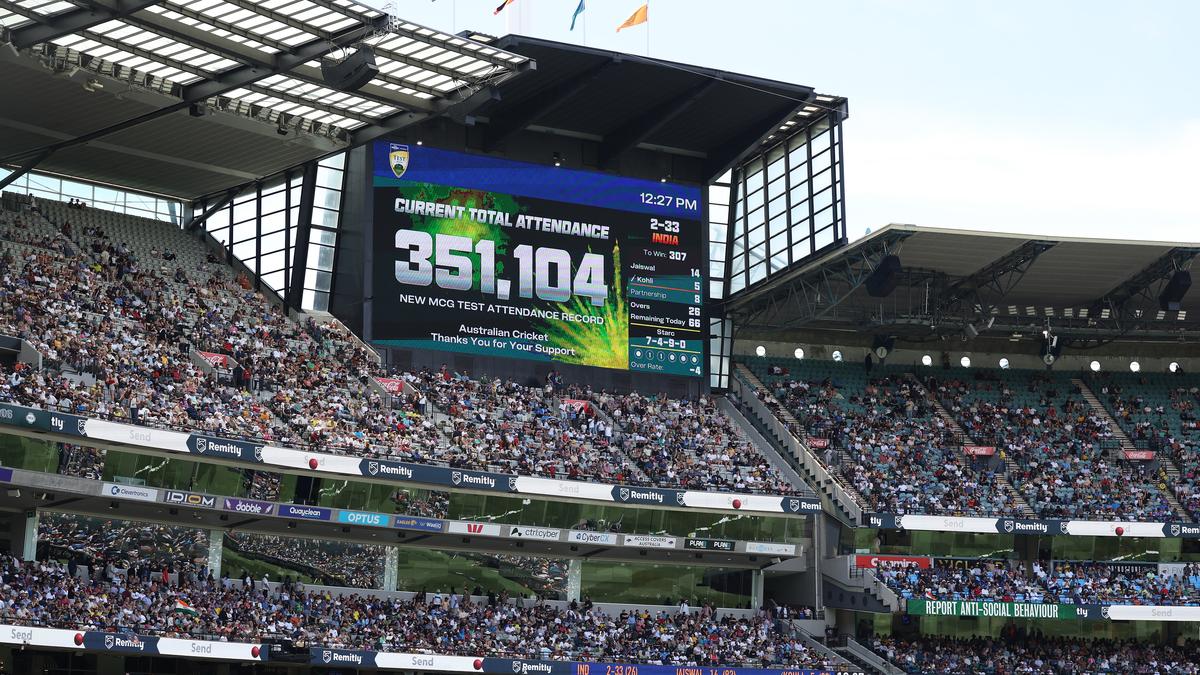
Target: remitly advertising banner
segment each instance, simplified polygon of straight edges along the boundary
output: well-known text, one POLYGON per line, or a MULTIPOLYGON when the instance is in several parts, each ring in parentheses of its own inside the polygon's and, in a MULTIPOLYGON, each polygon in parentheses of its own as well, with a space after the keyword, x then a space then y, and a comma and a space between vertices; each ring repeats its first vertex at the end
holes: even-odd
MULTIPOLYGON (((309 664, 319 666, 340 666, 356 668, 378 668, 466 673, 485 673, 495 675, 613 675, 619 673, 638 675, 706 675, 710 672, 722 675, 835 675, 832 670, 737 668, 720 666, 714 669, 687 668, 643 664, 579 662, 514 659, 485 657, 376 652, 357 650, 311 648, 309 664)), ((862 671, 850 671, 841 675, 864 675, 862 671)))
POLYGON ((704 262, 701 190, 696 187, 447 151, 425 146, 380 142, 374 145, 373 193, 374 197, 373 341, 380 345, 450 351, 700 378, 705 373, 704 262))
POLYGON ((0 625, 0 643, 28 645, 34 647, 92 651, 134 655, 159 655, 191 658, 236 661, 267 661, 269 650, 258 644, 250 643, 204 641, 139 635, 131 633, 115 633, 95 631, 83 631, 9 625, 0 625))
MULTIPOLYGON (((172 431, 50 412, 0 402, 0 424, 59 434, 70 438, 103 441, 167 452, 253 465, 277 467, 294 471, 420 484, 444 488, 529 495, 676 508, 694 508, 801 516, 821 512, 821 502, 813 497, 793 497, 617 485, 504 474, 298 450, 203 434, 172 431)), ((155 501, 159 498, 147 490, 144 498, 155 501)), ((252 512, 226 506, 231 511, 252 512)), ((1165 536, 1191 536, 1185 533, 1165 536)), ((137 486, 118 486, 121 490, 137 486)))
POLYGON ((1200 538, 1200 524, 1192 523, 1137 522, 1115 521, 1040 519, 996 517, 966 517, 923 515, 903 515, 872 513, 864 515, 864 526, 878 529, 903 529, 920 531, 966 532, 988 534, 1004 534, 1046 536, 1096 536, 1162 538, 1200 538))

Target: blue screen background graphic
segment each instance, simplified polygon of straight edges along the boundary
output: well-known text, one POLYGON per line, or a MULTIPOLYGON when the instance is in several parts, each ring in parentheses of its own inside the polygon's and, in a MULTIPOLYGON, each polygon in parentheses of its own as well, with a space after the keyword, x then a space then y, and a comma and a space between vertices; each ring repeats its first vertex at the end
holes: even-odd
MULTIPOLYGON (((430 183, 642 213, 700 220, 702 211, 701 188, 563 167, 548 166, 407 144, 409 155, 407 168, 400 180, 430 183), (643 203, 643 193, 665 196, 664 205, 643 203)), ((389 152, 394 143, 376 142, 374 149, 374 174, 377 185, 397 180, 389 164, 389 152)))

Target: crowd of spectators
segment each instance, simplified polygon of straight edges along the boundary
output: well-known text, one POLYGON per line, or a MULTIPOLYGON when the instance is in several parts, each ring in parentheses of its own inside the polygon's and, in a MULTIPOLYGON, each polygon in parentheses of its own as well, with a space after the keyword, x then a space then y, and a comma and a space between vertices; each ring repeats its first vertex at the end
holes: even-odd
POLYGON ((136 522, 57 512, 44 511, 40 514, 38 524, 38 546, 55 558, 68 560, 76 564, 102 567, 110 565, 123 569, 134 565, 145 564, 157 569, 185 562, 202 564, 207 562, 209 542, 207 532, 200 529, 141 522, 136 522))
POLYGON ((378 588, 382 586, 382 578, 385 561, 384 547, 329 540, 319 540, 237 532, 227 532, 225 536, 225 544, 245 557, 262 560, 302 574, 324 585, 360 588, 378 588))
POLYGON ((1031 562, 1028 567, 1005 560, 939 560, 934 566, 922 569, 917 567, 883 567, 876 571, 877 578, 903 598, 1036 603, 1083 604, 1200 605, 1200 565, 1185 564, 1177 572, 1161 571, 1156 566, 1120 565, 1092 562, 1031 562))
POLYGON ((1160 453, 1177 467, 1179 475, 1173 486, 1175 495, 1184 510, 1194 522, 1200 519, 1200 419, 1196 416, 1200 403, 1200 386, 1194 378, 1177 371, 1170 375, 1150 376, 1146 374, 1115 376, 1111 374, 1093 375, 1091 379, 1094 391, 1136 446, 1160 453))
POLYGON ((540 387, 442 370, 416 373, 391 373, 340 324, 292 319, 199 243, 172 226, 151 222, 103 223, 90 219, 95 212, 47 203, 35 212, 0 213, 0 333, 25 338, 43 357, 43 369, 5 369, 0 400, 152 426, 205 431, 299 447, 534 475, 689 487, 792 491, 765 459, 751 449, 711 400, 687 401, 615 396, 614 410, 630 428, 620 449, 610 422, 568 398, 560 375, 540 387), (372 380, 382 377, 403 379, 405 386, 388 394, 372 380), (197 357, 202 353, 216 355, 217 364, 197 357))
POLYGON ((58 472, 65 475, 75 476, 95 480, 102 479, 105 458, 107 453, 104 449, 73 444, 61 443, 57 445, 59 452, 59 467, 58 472))
POLYGON ((397 514, 447 519, 450 505, 450 493, 436 490, 415 490, 399 488, 392 493, 392 500, 397 514))
MULTIPOLYGON (((68 562, 73 566, 126 568, 144 566, 156 570, 207 566, 209 550, 208 533, 201 529, 124 521, 48 511, 42 513, 39 522, 39 556, 68 562)), ((319 540, 230 531, 224 535, 224 546, 243 557, 265 563, 276 579, 282 574, 294 574, 324 585, 357 588, 380 588, 383 584, 385 557, 383 547, 330 540, 319 540)), ((564 561, 537 557, 458 553, 470 557, 474 565, 486 569, 499 569, 502 575, 517 581, 543 598, 561 598, 566 592, 566 571, 564 561)))
POLYGON ((1093 518, 1160 521, 1175 518, 1168 501, 1157 486, 1157 474, 1146 465, 1126 462, 1119 456, 1119 445, 1107 419, 1085 402, 1077 388, 1062 376, 1053 377, 1044 373, 1008 371, 1003 379, 988 370, 976 370, 969 380, 950 379, 930 382, 945 406, 975 443, 993 446, 1016 465, 1010 473, 1011 482, 1038 515, 1049 518, 1093 518))
POLYGON ((467 595, 420 595, 410 599, 362 594, 333 595, 307 589, 298 583, 237 583, 201 573, 184 575, 122 574, 107 570, 86 579, 55 562, 20 563, 10 557, 0 568, 0 618, 4 623, 192 637, 237 641, 284 640, 296 647, 323 646, 408 652, 704 666, 746 665, 794 668, 826 666, 825 661, 785 626, 764 613, 748 618, 720 615, 707 606, 688 613, 639 610, 610 615, 587 602, 564 607, 538 602, 511 602, 502 594, 493 604, 467 595), (195 616, 175 610, 179 600, 195 610, 195 616))
POLYGON ((647 396, 636 393, 620 394, 583 390, 574 395, 595 401, 622 430, 622 448, 625 454, 652 483, 698 489, 712 488, 785 494, 796 491, 742 433, 711 397, 702 395, 695 400, 663 396, 647 396))
POLYGON ((918 638, 876 637, 869 640, 870 647, 879 655, 913 675, 935 673, 949 675, 1087 675, 1100 673, 1118 675, 1197 675, 1200 671, 1200 654, 1194 641, 1179 645, 1150 643, 1122 640, 1095 640, 1046 636, 1038 632, 1026 633, 1010 628, 1000 636, 951 637, 923 636, 918 638))
MULTIPOLYGON (((976 369, 959 378, 925 378, 920 385, 936 398, 965 435, 960 439, 925 398, 912 376, 899 367, 868 369, 850 364, 798 363, 784 367, 763 358, 747 362, 764 383, 755 395, 800 437, 807 439, 834 474, 871 509, 882 512, 992 515, 1019 513, 1018 493, 1038 517, 1168 521, 1179 518, 1160 487, 1164 477, 1156 464, 1124 460, 1116 434, 1103 412, 1092 409, 1068 374, 976 369), (996 455, 973 458, 962 451, 963 444, 994 447, 996 455)), ((1180 468, 1180 479, 1171 487, 1191 518, 1200 518, 1200 425, 1194 412, 1200 400, 1200 387, 1181 384, 1163 388, 1161 399, 1125 393, 1113 382, 1096 391, 1132 438, 1168 454, 1180 468)))
POLYGON ((460 553, 472 561, 472 564, 480 568, 495 568, 501 577, 518 584, 529 591, 528 595, 542 599, 559 600, 565 599, 567 594, 567 578, 569 561, 564 559, 484 553, 460 553))
POLYGON ((997 470, 961 454, 946 425, 911 382, 900 374, 853 377, 848 373, 809 378, 780 372, 769 380, 768 389, 758 389, 755 394, 778 414, 785 409, 796 421, 801 436, 822 441, 825 463, 853 489, 871 510, 890 513, 928 513, 973 515, 1003 512, 1012 508, 1012 494, 997 479, 997 470))
POLYGON ((469 468, 488 467, 505 472, 574 479, 595 479, 622 482, 630 479, 629 467, 611 449, 612 429, 593 416, 584 414, 560 399, 560 393, 553 384, 533 385, 484 376, 472 379, 468 373, 454 372, 444 365, 436 371, 425 370, 416 376, 417 386, 427 393, 439 410, 448 416, 444 427, 451 444, 443 450, 442 459, 454 466, 469 468))

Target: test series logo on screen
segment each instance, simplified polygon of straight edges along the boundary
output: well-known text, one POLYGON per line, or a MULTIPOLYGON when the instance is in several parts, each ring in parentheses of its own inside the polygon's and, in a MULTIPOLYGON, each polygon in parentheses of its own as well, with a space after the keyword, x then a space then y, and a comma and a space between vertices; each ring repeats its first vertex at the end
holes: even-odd
POLYGON ((393 143, 389 145, 389 166, 396 177, 401 178, 407 170, 410 160, 410 153, 408 145, 396 144, 393 143))

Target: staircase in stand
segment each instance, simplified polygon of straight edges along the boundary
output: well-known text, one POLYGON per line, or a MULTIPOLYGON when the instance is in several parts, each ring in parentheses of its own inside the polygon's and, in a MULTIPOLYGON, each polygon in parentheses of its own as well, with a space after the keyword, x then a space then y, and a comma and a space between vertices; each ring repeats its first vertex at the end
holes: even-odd
POLYGON ((751 423, 779 457, 792 467, 807 485, 815 487, 835 512, 857 524, 862 515, 865 499, 841 476, 838 466, 828 466, 807 444, 803 426, 782 404, 769 409, 764 399, 757 397, 756 392, 767 392, 767 399, 778 404, 760 379, 744 364, 734 363, 734 392, 738 397, 741 415, 751 423))
POLYGON ((1009 480, 1008 476, 1020 470, 1020 468, 1007 454, 1004 458, 1005 468, 1005 473, 996 476, 997 483, 1008 490, 1014 497, 1014 503, 1019 513, 1025 517, 1031 518, 1035 518, 1036 514, 1030 506, 1027 501, 1009 480))
MULTIPOLYGON (((629 468, 632 478, 644 485, 654 484, 649 477, 629 455, 624 449, 623 440, 626 434, 624 427, 618 424, 615 419, 607 412, 596 398, 592 397, 590 401, 593 414, 607 425, 613 432, 609 452, 623 462, 629 468)), ((555 399, 555 406, 559 404, 561 400, 555 399)))
MULTIPOLYGON (((1137 450, 1135 445, 1115 418, 1113 418, 1108 409, 1085 382, 1079 378, 1072 378, 1071 382, 1080 391, 1083 398, 1088 404, 1092 412, 1098 417, 1107 421, 1115 439, 1120 443, 1121 459, 1125 458, 1127 452, 1137 450)), ((1162 453, 1156 453, 1156 458, 1159 464, 1161 483, 1160 490, 1174 513, 1183 517, 1186 512, 1176 498, 1170 486, 1177 485, 1180 474, 1172 459, 1162 453)))
POLYGON ((1161 491, 1174 512, 1189 521, 1188 513, 1177 499, 1174 493, 1173 487, 1180 484, 1180 472, 1173 460, 1159 452, 1157 456, 1159 463, 1161 491))
MULTIPOLYGON (((906 373, 909 381, 935 411, 950 431, 955 442, 960 445, 970 444, 972 440, 966 433, 951 414, 946 410, 937 397, 932 395, 912 373, 906 373)), ((1008 479, 1009 473, 1020 469, 1010 457, 1004 456, 1005 470, 1002 474, 996 474, 996 482, 1004 492, 1012 496, 1012 500, 1017 512, 1023 517, 1032 518, 1037 516, 1024 497, 1015 488, 1008 479)))
POLYGON ((835 648, 826 645, 823 641, 823 636, 812 635, 805 630, 799 621, 791 621, 781 627, 792 637, 800 640, 811 651, 821 655, 826 664, 832 667, 838 672, 851 672, 863 665, 852 660, 835 648))
POLYGON ((1125 452, 1136 450, 1136 447, 1123 429, 1111 415, 1106 407, 1083 380, 1079 378, 1072 378, 1071 382, 1074 387, 1080 391, 1083 398, 1088 404, 1092 412, 1098 417, 1108 422, 1109 426, 1113 433, 1115 439, 1119 441, 1123 458, 1125 452))
MULTIPOLYGON (((798 440, 804 441, 807 446, 807 435, 803 430, 804 428, 791 412, 785 407, 780 405, 772 412, 798 440)), ((749 368, 742 364, 737 364, 736 368, 745 381, 753 388, 767 392, 771 391, 749 368)), ((841 481, 841 487, 859 504, 868 503, 849 481, 841 481)), ((840 460, 826 467, 832 475, 836 476, 840 470, 840 461, 846 461, 846 452, 834 449, 834 456, 840 460)), ((820 456, 810 448, 810 452, 816 457, 820 456)), ((817 485, 820 481, 813 480, 817 485)), ((816 479, 810 475, 809 479, 816 479)))
POLYGON ((726 397, 714 397, 719 408, 732 422, 739 437, 754 446, 762 457, 795 489, 799 490, 816 498, 817 494, 803 479, 795 469, 761 433, 737 406, 733 401, 726 397))
POLYGON ((903 675, 905 671, 869 649, 851 637, 843 637, 841 645, 834 647, 835 651, 848 660, 864 669, 863 672, 876 673, 884 675, 903 675))

